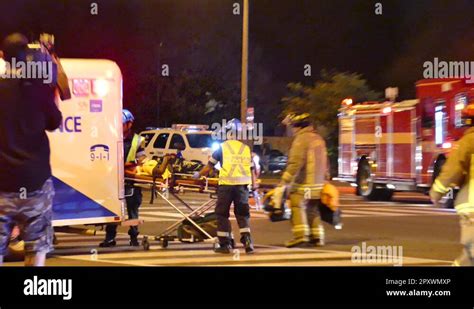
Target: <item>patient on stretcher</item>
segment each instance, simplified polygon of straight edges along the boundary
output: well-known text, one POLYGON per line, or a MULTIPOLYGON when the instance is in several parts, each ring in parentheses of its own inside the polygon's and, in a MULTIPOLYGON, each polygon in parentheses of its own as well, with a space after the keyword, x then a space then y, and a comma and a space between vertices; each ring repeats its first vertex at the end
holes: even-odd
POLYGON ((178 158, 177 154, 168 154, 163 157, 150 160, 148 160, 141 165, 129 166, 126 170, 126 175, 130 177, 139 176, 149 176, 153 177, 166 179, 171 177, 173 173, 191 174, 196 171, 198 171, 203 167, 202 163, 191 161, 187 161, 182 158, 178 158))

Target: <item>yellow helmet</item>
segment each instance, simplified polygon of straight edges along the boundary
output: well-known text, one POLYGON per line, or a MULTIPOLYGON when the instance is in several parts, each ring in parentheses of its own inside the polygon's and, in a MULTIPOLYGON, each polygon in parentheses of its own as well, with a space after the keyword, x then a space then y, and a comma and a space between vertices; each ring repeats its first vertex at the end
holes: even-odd
POLYGON ((473 126, 474 124, 474 103, 469 103, 462 111, 462 116, 465 125, 473 126))
POLYGON ((283 122, 285 124, 289 124, 295 127, 307 126, 308 125, 311 123, 311 118, 310 120, 311 115, 308 113, 301 113, 299 114, 291 114, 287 115, 287 116, 283 122))

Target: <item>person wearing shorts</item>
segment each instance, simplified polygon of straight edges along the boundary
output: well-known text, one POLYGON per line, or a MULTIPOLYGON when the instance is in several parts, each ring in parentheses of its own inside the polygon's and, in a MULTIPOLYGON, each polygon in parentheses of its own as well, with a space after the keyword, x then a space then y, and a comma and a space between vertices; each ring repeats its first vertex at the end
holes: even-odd
MULTIPOLYGON (((56 130, 61 124, 62 116, 56 104, 55 97, 55 89, 49 84, 45 84, 40 80, 2 77, 0 79, 0 265, 5 256, 12 231, 16 226, 20 229, 20 236, 25 242, 25 266, 44 266, 46 255, 52 248, 53 233, 52 222, 52 201, 54 192, 50 162, 50 149, 48 137, 46 131, 56 130)), ((24 55, 27 48, 28 41, 24 35, 16 33, 6 37, 1 47, 4 61, 13 63, 13 58, 24 55)))
POLYGON ((53 230, 52 225, 52 202, 54 194, 54 190, 52 180, 48 179, 41 189, 31 192, 24 198, 20 197, 18 193, 14 193, 0 192, 0 256, 5 256, 7 252, 9 240, 14 226, 18 227, 20 231, 19 237, 25 242, 25 265, 34 265, 36 253, 38 252, 42 253, 40 264, 44 264, 45 253, 52 251, 53 230))

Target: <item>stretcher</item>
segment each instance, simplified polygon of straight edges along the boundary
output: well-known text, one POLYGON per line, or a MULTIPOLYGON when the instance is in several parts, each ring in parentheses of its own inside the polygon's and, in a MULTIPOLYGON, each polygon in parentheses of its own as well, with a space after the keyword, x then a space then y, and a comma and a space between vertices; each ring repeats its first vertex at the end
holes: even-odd
POLYGON ((138 175, 130 171, 126 171, 125 180, 128 184, 145 189, 151 190, 151 198, 150 203, 153 203, 155 198, 160 198, 168 205, 182 216, 176 222, 169 226, 156 236, 144 236, 142 239, 142 245, 145 250, 149 250, 150 246, 150 241, 156 241, 160 244, 162 248, 168 248, 169 242, 179 239, 175 233, 184 222, 191 225, 203 236, 198 238, 187 240, 187 242, 199 242, 201 241, 215 243, 216 238, 198 224, 196 220, 214 207, 215 208, 218 179, 214 178, 205 178, 198 180, 192 178, 192 175, 188 174, 173 173, 171 177, 164 179, 160 177, 154 177, 146 175, 138 175), (187 191, 196 192, 205 194, 209 194, 209 200, 194 209, 178 195, 187 191), (169 199, 170 195, 174 197, 179 203, 187 208, 191 212, 187 213, 183 212, 178 206, 169 199))

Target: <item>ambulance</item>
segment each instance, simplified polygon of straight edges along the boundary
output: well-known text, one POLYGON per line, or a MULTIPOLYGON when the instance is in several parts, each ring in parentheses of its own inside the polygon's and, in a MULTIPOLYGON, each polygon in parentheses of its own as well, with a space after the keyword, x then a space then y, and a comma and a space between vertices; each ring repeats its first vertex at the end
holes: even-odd
POLYGON ((120 69, 115 62, 108 60, 86 59, 61 59, 61 63, 68 77, 69 86, 72 95, 71 99, 59 102, 59 108, 62 113, 63 119, 60 128, 48 134, 50 142, 52 171, 55 190, 55 194, 53 206, 53 226, 58 227, 119 222, 124 219, 124 190, 122 112, 122 77, 120 69))

